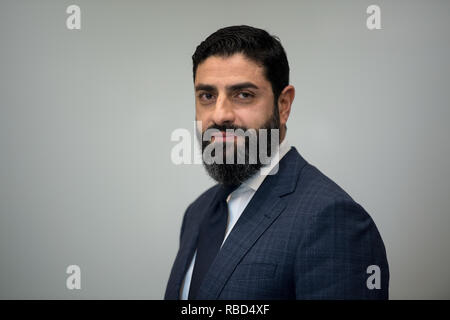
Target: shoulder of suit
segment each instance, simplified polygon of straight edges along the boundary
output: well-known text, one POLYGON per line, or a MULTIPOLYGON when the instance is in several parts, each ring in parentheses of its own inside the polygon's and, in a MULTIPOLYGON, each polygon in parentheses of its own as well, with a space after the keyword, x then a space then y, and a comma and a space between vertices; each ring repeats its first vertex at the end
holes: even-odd
POLYGON ((198 196, 188 207, 187 212, 191 211, 194 213, 200 211, 196 209, 203 208, 210 204, 213 199, 215 194, 216 194, 218 187, 219 189, 219 184, 217 184, 209 188, 198 196))
POLYGON ((217 190, 220 186, 219 184, 215 184, 215 185, 209 188, 198 196, 196 200, 193 201, 193 203, 199 202, 202 203, 211 199, 216 194, 217 190))
POLYGON ((296 189, 293 201, 293 205, 297 211, 296 217, 299 223, 305 223, 305 218, 310 224, 308 228, 312 230, 334 223, 347 226, 345 228, 352 228, 363 225, 376 226, 370 214, 342 188, 338 184, 321 172, 315 167, 311 165, 307 165, 303 171, 296 189))
POLYGON ((341 187, 334 181, 313 165, 307 164, 300 173, 299 178, 295 192, 301 198, 303 203, 306 207, 310 207, 311 211, 309 212, 319 212, 331 205, 338 202, 356 203, 352 197, 341 187))

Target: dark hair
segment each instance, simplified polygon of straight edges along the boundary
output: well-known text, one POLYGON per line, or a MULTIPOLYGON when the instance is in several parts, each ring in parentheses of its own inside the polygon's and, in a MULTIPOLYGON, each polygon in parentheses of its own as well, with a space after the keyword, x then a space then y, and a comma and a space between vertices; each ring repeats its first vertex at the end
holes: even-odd
POLYGON ((230 56, 236 53, 241 53, 253 61, 263 66, 266 79, 271 83, 273 93, 276 107, 278 98, 283 90, 289 83, 289 67, 287 57, 278 37, 270 35, 267 31, 249 26, 245 25, 226 27, 218 30, 209 36, 197 46, 196 50, 192 57, 193 63, 193 78, 195 82, 197 68, 199 64, 211 56, 230 56))

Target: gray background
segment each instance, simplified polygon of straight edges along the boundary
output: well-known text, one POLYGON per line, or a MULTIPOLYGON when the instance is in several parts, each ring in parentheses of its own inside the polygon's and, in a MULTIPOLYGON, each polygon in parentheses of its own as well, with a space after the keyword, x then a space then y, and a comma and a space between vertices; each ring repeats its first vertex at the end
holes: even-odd
POLYGON ((391 270, 390 295, 392 299, 450 298, 449 251, 450 196, 449 59, 450 1, 129 1, 0 1, 0 298, 48 299, 111 298, 161 299, 177 249, 180 224, 186 206, 213 183, 201 165, 175 165, 170 162, 171 132, 177 128, 193 129, 194 103, 191 68, 191 56, 197 45, 208 35, 224 25, 245 24, 263 28, 280 37, 290 60, 292 84, 298 89, 288 124, 288 138, 306 159, 338 183, 372 215, 385 241, 391 270), (66 9, 71 3, 81 6, 82 29, 76 32, 66 29, 66 9), (382 30, 369 31, 366 27, 366 9, 371 3, 381 6, 382 30), (77 263, 81 268, 82 290, 66 290, 66 266, 77 263))

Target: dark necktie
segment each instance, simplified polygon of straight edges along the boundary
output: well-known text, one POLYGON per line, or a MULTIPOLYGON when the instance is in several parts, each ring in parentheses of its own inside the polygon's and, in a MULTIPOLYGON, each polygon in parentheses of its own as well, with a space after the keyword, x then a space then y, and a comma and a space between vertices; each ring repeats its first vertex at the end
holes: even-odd
POLYGON ((225 234, 228 218, 228 205, 226 200, 229 194, 235 190, 238 186, 236 185, 227 186, 221 185, 218 192, 213 208, 203 220, 200 227, 196 258, 190 285, 189 294, 188 299, 195 299, 199 288, 203 279, 221 247, 225 234))

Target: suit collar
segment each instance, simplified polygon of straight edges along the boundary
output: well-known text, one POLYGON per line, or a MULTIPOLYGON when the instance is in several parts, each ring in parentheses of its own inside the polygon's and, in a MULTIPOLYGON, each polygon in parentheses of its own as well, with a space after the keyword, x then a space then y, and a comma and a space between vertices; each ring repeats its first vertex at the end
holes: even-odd
POLYGON ((279 148, 275 154, 271 159, 270 163, 264 166, 256 173, 248 179, 244 181, 239 189, 250 189, 256 191, 260 186, 268 175, 275 174, 278 169, 279 161, 284 157, 291 147, 288 142, 286 136, 279 146, 279 148))
POLYGON ((292 192, 295 190, 299 175, 301 170, 307 163, 307 162, 299 153, 295 147, 291 147, 291 148, 283 158, 280 162, 278 174, 272 176, 278 183, 275 184, 274 193, 279 196, 283 196, 292 192))

